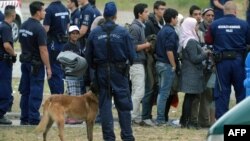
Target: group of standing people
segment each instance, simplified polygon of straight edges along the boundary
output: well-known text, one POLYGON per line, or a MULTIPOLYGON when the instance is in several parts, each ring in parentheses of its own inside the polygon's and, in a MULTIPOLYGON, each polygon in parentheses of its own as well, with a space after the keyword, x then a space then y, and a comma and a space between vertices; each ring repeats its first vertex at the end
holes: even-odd
MULTIPOLYGON (((19 91, 21 95, 20 106, 21 110, 20 125, 37 125, 40 120, 40 115, 39 110, 43 97, 43 91, 45 74, 46 73, 51 94, 64 94, 64 84, 63 80, 65 77, 65 72, 61 64, 57 59, 58 54, 62 51, 68 50, 73 52, 84 58, 85 43, 89 33, 91 24, 96 16, 100 15, 95 6, 90 4, 87 0, 68 0, 68 8, 72 10, 70 15, 69 11, 60 0, 53 0, 45 10, 43 2, 36 1, 31 3, 29 6, 31 17, 21 25, 19 33, 19 40, 21 47, 21 56, 20 54, 21 70, 22 74, 19 86, 19 91), (79 4, 82 8, 77 8, 79 4), (43 24, 39 23, 43 20, 43 24), (71 25, 72 27, 68 30, 71 25)), ((12 65, 16 60, 16 54, 14 50, 11 28, 11 24, 15 19, 15 6, 6 6, 4 14, 5 19, 1 25, 1 47, 0 51, 1 65, 1 88, 3 88, 3 93, 1 95, 5 104, 1 104, 1 124, 11 124, 11 121, 5 118, 4 115, 8 110, 13 102, 11 82, 12 78, 12 65)), ((77 91, 78 95, 85 93, 85 87, 84 83, 81 83, 81 90, 77 91)), ((84 82, 83 80, 85 76, 81 75, 79 81, 84 82)), ((94 4, 96 1, 90 1, 94 4)), ((71 94, 70 90, 68 93, 71 94)))
MULTIPOLYGON (((53 0, 45 10, 43 2, 35 1, 30 4, 31 17, 21 25, 19 40, 21 47, 20 61, 22 74, 19 89, 21 96, 20 106, 21 110, 21 125, 37 125, 40 120, 39 110, 43 97, 44 78, 46 73, 51 94, 64 94, 64 79, 68 80, 76 77, 80 85, 78 90, 68 88, 68 94, 83 93, 91 81, 99 85, 99 110, 104 140, 115 140, 114 127, 112 111, 112 97, 118 113, 122 140, 134 141, 131 124, 137 124, 145 126, 159 126, 166 125, 169 119, 168 112, 173 98, 179 92, 185 93, 180 121, 181 126, 189 128, 209 127, 215 120, 219 118, 227 111, 228 107, 232 84, 235 88, 237 103, 245 98, 245 90, 243 83, 245 78, 244 63, 247 43, 249 45, 249 28, 247 22, 236 18, 237 9, 235 3, 229 0, 211 0, 211 8, 202 9, 194 5, 189 8, 189 16, 178 22, 178 10, 167 8, 165 1, 155 1, 153 8, 153 13, 149 14, 148 5, 143 3, 135 4, 133 11, 135 18, 127 29, 116 24, 117 14, 117 9, 114 2, 109 2, 105 4, 102 21, 95 28, 91 28, 94 19, 102 14, 95 8, 95 1, 89 0, 67 0, 67 9, 60 0, 53 0), (85 75, 66 74, 57 58, 61 51, 70 51, 87 60, 88 68, 85 75), (156 121, 152 120, 152 108, 154 104, 156 98, 157 108, 156 121), (139 110, 142 102, 142 112, 139 110), (43 19, 43 25, 39 22, 43 19)), ((4 116, 13 101, 11 84, 12 74, 12 65, 16 60, 16 54, 14 50, 10 24, 15 18, 15 7, 7 6, 4 13, 5 19, 0 26, 0 86, 2 90, 0 97, 0 124, 12 124, 4 116)))

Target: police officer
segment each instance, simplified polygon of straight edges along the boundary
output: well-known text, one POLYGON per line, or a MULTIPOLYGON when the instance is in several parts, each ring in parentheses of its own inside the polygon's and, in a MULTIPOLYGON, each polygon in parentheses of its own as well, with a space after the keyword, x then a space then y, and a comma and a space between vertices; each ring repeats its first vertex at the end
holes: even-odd
POLYGON ((224 5, 227 1, 231 1, 229 0, 210 0, 211 6, 214 10, 214 14, 215 14, 214 20, 218 19, 222 17, 223 17, 223 13, 224 5))
POLYGON ((63 44, 67 42, 67 29, 69 25, 69 13, 67 9, 62 3, 60 0, 52 0, 51 4, 47 7, 46 12, 45 18, 43 23, 48 37, 48 42, 47 42, 50 59, 50 63, 52 71, 52 75, 51 79, 47 80, 50 88, 50 92, 53 94, 63 94, 64 92, 63 71, 61 67, 59 62, 56 59, 56 58, 63 47, 63 44))
POLYGON ((129 64, 131 64, 135 54, 133 47, 133 43, 131 42, 131 38, 127 30, 124 28, 115 24, 117 10, 114 2, 106 3, 104 10, 105 23, 101 26, 97 26, 90 34, 88 40, 88 46, 86 50, 87 61, 89 65, 96 70, 96 74, 99 87, 99 104, 101 119, 103 135, 103 139, 106 141, 115 141, 114 126, 113 121, 112 110, 112 96, 113 96, 116 108, 118 109, 119 121, 121 129, 121 139, 128 141, 134 141, 131 125, 131 116, 130 112, 132 109, 132 103, 130 94, 129 90, 128 73, 129 64))
POLYGON ((80 27, 79 21, 80 15, 80 10, 78 8, 78 0, 67 0, 67 8, 71 11, 70 20, 70 25, 78 25, 76 26, 80 27))
POLYGON ((0 23, 2 23, 4 19, 4 16, 2 12, 0 10, 0 23))
POLYGON ((80 6, 81 4, 80 13, 80 38, 81 46, 84 50, 85 46, 85 40, 87 39, 90 32, 91 25, 93 22, 95 18, 95 14, 94 10, 88 0, 78 0, 79 4, 80 6))
POLYGON ((250 25, 250 0, 245 0, 246 12, 246 19, 249 25, 250 25))
POLYGON ((0 96, 0 124, 12 124, 12 122, 4 117, 4 116, 10 107, 13 100, 12 93, 12 65, 16 60, 16 54, 14 50, 13 45, 12 29, 11 24, 15 19, 16 16, 15 7, 9 5, 5 7, 5 11, 4 12, 5 18, 3 22, 0 26, 0 91, 1 89, 0 96))
MULTIPOLYGON (((89 2, 89 0, 78 0, 79 4, 80 6, 81 4, 80 13, 80 36, 79 40, 81 45, 81 49, 84 55, 84 53, 86 41, 90 32, 91 26, 95 18, 96 18, 94 9, 93 8, 89 2)), ((86 73, 84 77, 84 87, 89 85, 94 72, 90 69, 88 68, 86 73)), ((86 88, 81 88, 84 89, 86 88)))
POLYGON ((28 124, 33 125, 37 125, 40 120, 40 115, 39 110, 43 97, 43 92, 45 72, 44 65, 46 66, 47 78, 50 79, 51 75, 51 70, 49 61, 49 57, 47 47, 47 38, 46 31, 40 23, 40 21, 44 19, 45 15, 44 3, 39 1, 35 1, 30 4, 30 12, 32 17, 23 23, 20 29, 19 37, 19 41, 21 45, 21 53, 20 58, 22 75, 19 87, 19 89, 21 96, 20 105, 21 111, 21 115, 20 119, 21 121, 20 125, 26 125, 28 124))
POLYGON ((234 87, 237 104, 238 103, 245 98, 245 90, 243 84, 245 78, 244 61, 244 57, 243 55, 245 51, 247 44, 249 44, 249 28, 246 22, 236 18, 236 6, 234 2, 230 1, 225 3, 224 8, 224 12, 225 16, 217 20, 212 23, 210 28, 207 33, 205 39, 208 44, 213 44, 215 55, 216 66, 217 76, 214 93, 216 110, 216 119, 220 118, 224 113, 228 111, 231 89, 231 83, 234 87))
POLYGON ((93 10, 94 8, 95 17, 101 16, 102 15, 100 11, 97 9, 96 4, 96 0, 89 0, 89 2, 92 6, 93 10))

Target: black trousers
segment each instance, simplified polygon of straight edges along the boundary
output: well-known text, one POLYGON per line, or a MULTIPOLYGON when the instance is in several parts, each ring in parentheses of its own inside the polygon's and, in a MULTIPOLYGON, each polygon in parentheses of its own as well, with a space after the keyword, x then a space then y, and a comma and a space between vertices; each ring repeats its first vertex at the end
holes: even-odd
POLYGON ((196 98, 197 97, 201 96, 198 94, 194 94, 186 93, 184 99, 182 109, 182 115, 180 119, 180 122, 183 127, 185 127, 189 125, 190 123, 191 125, 191 117, 193 102, 196 98))

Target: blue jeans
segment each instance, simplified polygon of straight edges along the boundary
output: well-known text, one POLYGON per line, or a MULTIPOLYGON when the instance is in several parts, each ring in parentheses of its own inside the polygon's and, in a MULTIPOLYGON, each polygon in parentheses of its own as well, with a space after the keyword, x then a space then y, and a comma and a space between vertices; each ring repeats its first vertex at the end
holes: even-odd
POLYGON ((172 66, 169 64, 160 62, 156 62, 156 71, 159 79, 159 93, 157 99, 157 116, 156 121, 159 123, 165 123, 165 112, 166 102, 170 94, 171 89, 175 75, 175 73, 172 69, 172 66))

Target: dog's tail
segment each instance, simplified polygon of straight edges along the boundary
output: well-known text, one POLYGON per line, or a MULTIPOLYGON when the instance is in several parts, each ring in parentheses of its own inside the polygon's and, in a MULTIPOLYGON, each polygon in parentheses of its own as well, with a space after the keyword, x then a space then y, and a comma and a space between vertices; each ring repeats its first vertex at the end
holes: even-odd
POLYGON ((37 127, 36 127, 34 131, 37 133, 41 133, 42 131, 42 133, 46 131, 45 130, 46 128, 50 117, 48 109, 49 109, 50 103, 50 99, 47 99, 44 104, 43 111, 43 115, 41 120, 37 127))

